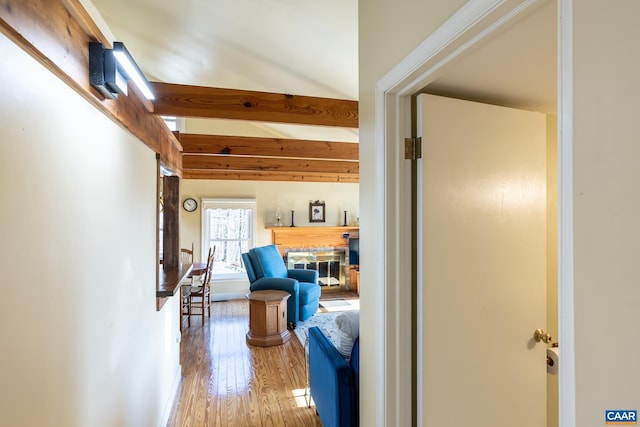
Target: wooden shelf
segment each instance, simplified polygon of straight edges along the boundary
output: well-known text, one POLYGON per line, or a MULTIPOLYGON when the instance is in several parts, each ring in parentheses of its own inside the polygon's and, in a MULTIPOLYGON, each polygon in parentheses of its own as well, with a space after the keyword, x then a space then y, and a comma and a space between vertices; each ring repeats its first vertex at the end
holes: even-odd
POLYGON ((180 283, 188 276, 192 269, 192 264, 179 264, 177 268, 169 268, 165 270, 164 266, 161 263, 158 270, 158 284, 156 292, 156 300, 157 310, 160 310, 168 298, 172 297, 179 292, 180 283))

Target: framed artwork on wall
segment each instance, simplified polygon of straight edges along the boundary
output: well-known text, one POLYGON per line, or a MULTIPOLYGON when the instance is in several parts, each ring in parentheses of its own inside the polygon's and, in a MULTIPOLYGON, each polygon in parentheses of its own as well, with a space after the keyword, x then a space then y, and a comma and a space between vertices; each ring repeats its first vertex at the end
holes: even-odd
POLYGON ((309 222, 313 223, 314 222, 320 222, 325 223, 325 201, 315 200, 317 201, 310 201, 309 206, 309 222))

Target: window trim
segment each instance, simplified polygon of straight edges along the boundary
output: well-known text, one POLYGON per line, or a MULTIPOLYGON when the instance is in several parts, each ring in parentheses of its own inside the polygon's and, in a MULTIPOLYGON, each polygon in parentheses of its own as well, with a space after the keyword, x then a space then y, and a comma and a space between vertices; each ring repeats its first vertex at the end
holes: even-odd
MULTIPOLYGON (((257 200, 254 198, 201 198, 201 262, 206 262, 206 256, 205 249, 208 244, 210 235, 209 226, 207 220, 207 210, 217 208, 247 208, 253 211, 252 219, 250 226, 249 249, 256 247, 257 225, 257 200)), ((212 276, 212 280, 235 281, 247 278, 246 272, 244 271, 234 274, 228 274, 221 277, 212 276)))

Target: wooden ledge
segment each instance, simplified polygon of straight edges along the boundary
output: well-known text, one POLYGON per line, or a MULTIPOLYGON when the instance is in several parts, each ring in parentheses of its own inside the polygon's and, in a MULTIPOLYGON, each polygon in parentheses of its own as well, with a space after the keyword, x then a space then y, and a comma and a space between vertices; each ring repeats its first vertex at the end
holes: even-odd
POLYGON ((348 239, 352 237, 359 237, 359 226, 297 226, 291 227, 285 226, 279 227, 267 226, 266 228, 271 230, 272 234, 272 242, 277 246, 282 256, 285 250, 291 248, 307 248, 330 247, 336 248, 341 247, 348 248, 348 239))
POLYGON ((158 280, 158 284, 156 294, 157 310, 160 310, 167 300, 169 298, 179 293, 180 287, 180 283, 192 272, 192 264, 180 264, 177 268, 164 270, 163 265, 159 265, 158 280))

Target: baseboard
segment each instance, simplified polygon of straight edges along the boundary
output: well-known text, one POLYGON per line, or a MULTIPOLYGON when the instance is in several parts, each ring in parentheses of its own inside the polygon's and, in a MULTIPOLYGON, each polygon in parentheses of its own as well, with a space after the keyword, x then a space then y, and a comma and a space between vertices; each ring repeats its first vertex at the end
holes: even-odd
POLYGON ((224 301, 228 300, 245 299, 249 291, 245 292, 238 292, 222 293, 211 294, 212 301, 224 301))
POLYGON ((167 426, 171 413, 174 404, 177 398, 182 378, 181 365, 178 365, 172 388, 168 398, 158 427, 163 427, 167 426))

